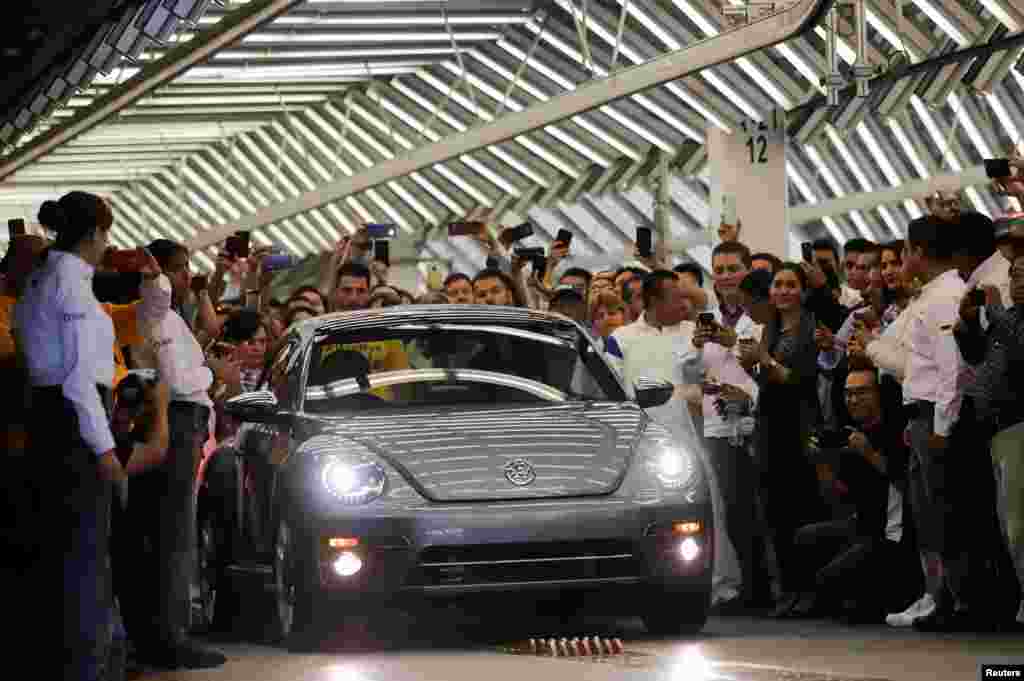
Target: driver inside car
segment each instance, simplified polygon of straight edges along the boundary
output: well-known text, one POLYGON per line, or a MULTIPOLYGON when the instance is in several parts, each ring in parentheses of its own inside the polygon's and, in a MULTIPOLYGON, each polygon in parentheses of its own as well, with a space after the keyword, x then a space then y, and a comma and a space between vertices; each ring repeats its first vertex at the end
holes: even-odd
MULTIPOLYGON (((340 351, 358 353, 365 358, 369 366, 369 375, 391 371, 406 370, 411 368, 408 355, 402 342, 396 339, 344 344, 326 344, 321 347, 321 355, 320 362, 322 367, 329 368, 334 358, 331 356, 340 351)), ((374 395, 384 400, 391 401, 403 398, 402 386, 385 386, 368 390, 369 394, 374 395)))

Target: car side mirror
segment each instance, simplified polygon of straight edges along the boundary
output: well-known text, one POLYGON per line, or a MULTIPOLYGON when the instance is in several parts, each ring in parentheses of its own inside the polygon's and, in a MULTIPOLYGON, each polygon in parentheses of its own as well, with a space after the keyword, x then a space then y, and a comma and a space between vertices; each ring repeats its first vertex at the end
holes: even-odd
POLYGON ((293 415, 280 409, 276 396, 270 391, 261 390, 256 392, 244 393, 226 401, 224 409, 226 414, 243 422, 279 425, 287 425, 291 423, 293 415))
POLYGON ((637 382, 635 386, 636 401, 641 408, 647 408, 661 406, 670 400, 674 392, 675 387, 671 382, 659 380, 640 378, 637 382))

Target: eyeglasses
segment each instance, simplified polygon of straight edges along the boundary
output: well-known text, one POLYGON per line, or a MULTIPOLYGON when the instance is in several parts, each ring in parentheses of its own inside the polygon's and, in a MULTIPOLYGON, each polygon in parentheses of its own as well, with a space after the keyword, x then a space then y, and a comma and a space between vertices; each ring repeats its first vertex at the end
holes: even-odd
POLYGON ((863 388, 846 388, 846 394, 848 398, 866 398, 873 395, 876 389, 873 387, 867 387, 863 388))

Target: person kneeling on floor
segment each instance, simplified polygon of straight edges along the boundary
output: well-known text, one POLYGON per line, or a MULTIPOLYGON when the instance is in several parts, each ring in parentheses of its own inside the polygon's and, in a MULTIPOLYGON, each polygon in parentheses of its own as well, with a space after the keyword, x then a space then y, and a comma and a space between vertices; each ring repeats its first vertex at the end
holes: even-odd
POLYGON ((822 438, 812 452, 823 478, 853 510, 853 514, 839 520, 805 526, 797 532, 796 543, 808 557, 803 564, 818 566, 824 564, 813 576, 805 572, 804 581, 807 588, 792 616, 812 616, 834 612, 836 606, 852 600, 855 604, 845 615, 851 623, 883 621, 885 613, 895 607, 904 607, 916 592, 915 547, 905 492, 908 453, 902 434, 904 423, 899 409, 890 405, 899 405, 898 385, 881 381, 875 368, 854 368, 848 375, 845 388, 848 410, 854 426, 822 438))

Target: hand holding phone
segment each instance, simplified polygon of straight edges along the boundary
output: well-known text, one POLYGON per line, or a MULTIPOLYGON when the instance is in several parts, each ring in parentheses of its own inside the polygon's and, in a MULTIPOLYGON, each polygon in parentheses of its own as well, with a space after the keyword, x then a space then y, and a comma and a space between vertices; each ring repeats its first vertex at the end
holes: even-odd
POLYGON ((8 221, 9 235, 12 240, 16 237, 24 235, 27 233, 24 219, 12 219, 8 221))
POLYGON ((1005 157, 1000 159, 984 159, 984 165, 987 177, 994 180, 999 180, 1011 177, 1012 172, 1010 160, 1005 157))
POLYGON ((507 247, 530 236, 534 233, 534 229, 532 223, 528 221, 516 226, 503 230, 498 239, 507 247))
POLYGON ((563 228, 558 231, 555 241, 567 250, 569 249, 573 238, 573 233, 568 230, 563 228))
POLYGON ((208 289, 208 277, 205 275, 197 275, 192 277, 190 286, 191 290, 197 294, 198 294, 208 289))
POLYGON ((374 260, 381 263, 386 267, 390 267, 389 245, 389 241, 385 240, 378 240, 374 242, 374 260))
POLYGON ((804 262, 810 264, 814 264, 814 251, 812 242, 802 242, 801 245, 801 250, 802 258, 804 262))
POLYGON ((398 231, 397 226, 393 224, 375 223, 370 223, 366 225, 366 232, 369 238, 373 240, 392 239, 398 237, 398 231))

